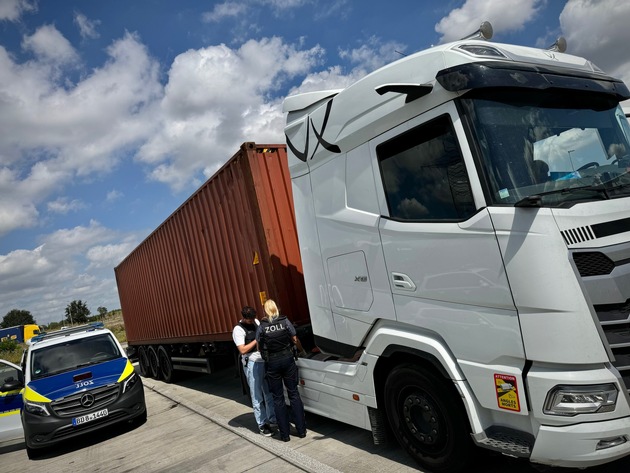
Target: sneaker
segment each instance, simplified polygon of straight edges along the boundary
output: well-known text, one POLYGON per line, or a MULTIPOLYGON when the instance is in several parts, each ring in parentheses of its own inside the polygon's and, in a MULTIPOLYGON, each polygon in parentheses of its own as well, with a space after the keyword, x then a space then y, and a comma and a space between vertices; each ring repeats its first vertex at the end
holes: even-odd
POLYGON ((266 425, 265 425, 259 428, 259 430, 260 434, 266 437, 270 437, 274 435, 274 432, 266 425))

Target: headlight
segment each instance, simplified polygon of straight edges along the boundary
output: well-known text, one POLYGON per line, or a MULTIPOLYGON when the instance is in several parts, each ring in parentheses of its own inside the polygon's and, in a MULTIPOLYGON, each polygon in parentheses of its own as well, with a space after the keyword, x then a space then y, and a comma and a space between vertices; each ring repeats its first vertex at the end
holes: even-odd
POLYGON ((132 373, 123 383, 123 393, 132 388, 134 384, 136 384, 137 380, 139 379, 137 374, 136 373, 132 373))
POLYGON ((604 385, 566 386, 557 386, 548 393, 545 403, 544 410, 544 414, 564 416, 574 416, 580 414, 612 412, 615 408, 618 392, 617 387, 613 384, 606 384, 604 385))
POLYGON ((43 403, 39 403, 31 401, 24 401, 24 409, 28 412, 35 415, 44 416, 48 416, 50 415, 46 406, 47 405, 43 403))

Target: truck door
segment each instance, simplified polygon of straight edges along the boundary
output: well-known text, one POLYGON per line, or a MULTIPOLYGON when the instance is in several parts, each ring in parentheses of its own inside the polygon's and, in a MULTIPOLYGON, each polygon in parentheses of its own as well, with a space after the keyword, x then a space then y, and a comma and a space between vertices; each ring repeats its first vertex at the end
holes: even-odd
POLYGON ((458 358, 478 362, 496 361, 498 354, 523 356, 518 320, 491 219, 487 211, 475 169, 454 104, 449 102, 394 129, 372 141, 370 148, 377 178, 377 190, 382 216, 379 227, 386 267, 398 322, 414 325, 443 339, 458 358))

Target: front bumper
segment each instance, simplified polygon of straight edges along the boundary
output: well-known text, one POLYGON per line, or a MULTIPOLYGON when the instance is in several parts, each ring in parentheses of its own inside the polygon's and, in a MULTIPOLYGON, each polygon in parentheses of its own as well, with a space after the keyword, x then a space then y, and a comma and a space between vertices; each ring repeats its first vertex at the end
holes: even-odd
POLYGON ((532 462, 555 466, 584 468, 610 462, 630 454, 630 417, 590 423, 584 423, 561 427, 555 426, 541 426, 530 458, 532 462), (597 446, 600 441, 612 439, 625 436, 626 442, 620 445, 613 447, 597 450, 597 446))
POLYGON ((105 407, 108 411, 108 416, 77 426, 72 425, 72 417, 60 417, 53 414, 49 416, 42 416, 31 414, 22 408, 22 422, 24 429, 24 437, 28 448, 43 448, 64 440, 88 433, 123 421, 131 420, 145 413, 146 409, 143 386, 140 378, 128 392, 121 395, 113 402, 105 407))

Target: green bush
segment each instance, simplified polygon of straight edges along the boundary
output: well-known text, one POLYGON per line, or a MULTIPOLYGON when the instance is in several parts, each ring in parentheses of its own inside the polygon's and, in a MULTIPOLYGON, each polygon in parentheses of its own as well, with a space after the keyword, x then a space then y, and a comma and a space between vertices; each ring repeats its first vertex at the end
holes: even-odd
POLYGON ((22 355, 25 345, 20 344, 13 340, 5 340, 0 343, 0 359, 2 359, 16 364, 20 363, 22 355))

